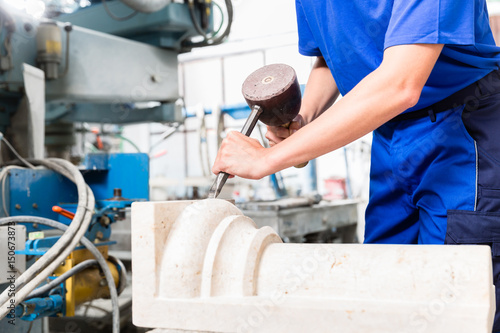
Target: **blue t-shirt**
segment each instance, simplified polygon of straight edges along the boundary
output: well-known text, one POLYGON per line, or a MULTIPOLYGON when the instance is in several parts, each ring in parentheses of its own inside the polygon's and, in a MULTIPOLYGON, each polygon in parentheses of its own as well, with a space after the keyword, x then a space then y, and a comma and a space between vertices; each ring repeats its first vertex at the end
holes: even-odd
POLYGON ((342 95, 346 94, 364 78, 381 64, 384 50, 392 46, 406 44, 446 44, 423 90, 418 104, 408 111, 420 109, 437 102, 483 77, 490 72, 499 68, 500 60, 500 48, 496 46, 491 32, 485 0, 300 0, 296 0, 296 7, 299 35, 299 53, 309 56, 323 56, 331 71, 342 95))

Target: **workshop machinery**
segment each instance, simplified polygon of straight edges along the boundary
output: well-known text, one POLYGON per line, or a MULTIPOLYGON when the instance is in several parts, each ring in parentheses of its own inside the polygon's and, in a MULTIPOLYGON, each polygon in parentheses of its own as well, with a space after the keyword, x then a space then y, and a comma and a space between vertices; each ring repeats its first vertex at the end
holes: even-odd
POLYGON ((145 154, 119 154, 100 151, 75 159, 72 150, 76 143, 76 123, 126 124, 142 122, 181 123, 184 119, 182 100, 178 93, 177 55, 195 48, 219 44, 229 35, 232 19, 232 6, 229 0, 219 2, 192 0, 181 1, 159 0, 87 1, 88 6, 69 13, 51 6, 58 1, 37 1, 48 5, 45 17, 37 18, 20 9, 25 2, 2 0, 0 4, 0 126, 2 149, 0 229, 1 249, 8 256, 0 258, 1 271, 8 267, 9 275, 0 277, 0 332, 42 332, 42 318, 72 316, 79 305, 87 301, 102 298, 111 298, 113 307, 112 332, 118 332, 120 321, 117 297, 124 287, 126 280, 125 265, 109 254, 109 246, 114 243, 110 226, 123 220, 132 202, 149 200, 149 157, 145 154), (218 23, 214 21, 214 11, 220 11, 218 23))
POLYGON ((297 198, 287 198, 271 201, 237 203, 236 205, 244 215, 252 219, 258 227, 268 226, 273 228, 276 232, 285 242, 300 243, 357 243, 358 239, 356 234, 358 222, 358 210, 359 200, 351 199, 332 201, 317 200, 313 197, 299 197, 297 198))

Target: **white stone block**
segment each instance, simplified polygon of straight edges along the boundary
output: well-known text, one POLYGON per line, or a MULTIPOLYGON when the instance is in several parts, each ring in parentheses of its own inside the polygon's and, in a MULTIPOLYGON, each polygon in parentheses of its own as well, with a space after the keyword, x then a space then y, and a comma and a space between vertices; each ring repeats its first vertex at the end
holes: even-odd
POLYGON ((357 244, 283 244, 275 232, 269 227, 259 229, 233 205, 223 200, 212 199, 194 202, 186 201, 133 203, 132 212, 132 243, 133 323, 138 326, 166 329, 173 331, 241 333, 258 332, 340 332, 344 333, 353 332, 491 332, 495 305, 490 249, 486 246, 361 245, 357 244))

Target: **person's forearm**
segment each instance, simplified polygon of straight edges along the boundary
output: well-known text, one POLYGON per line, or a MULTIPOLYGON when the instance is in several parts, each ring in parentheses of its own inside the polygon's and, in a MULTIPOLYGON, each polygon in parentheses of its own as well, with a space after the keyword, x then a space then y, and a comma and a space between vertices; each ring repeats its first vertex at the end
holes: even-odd
POLYGON ((290 137, 274 147, 274 151, 269 154, 271 160, 270 165, 274 172, 310 160, 337 149, 367 134, 406 109, 412 106, 412 101, 406 96, 400 93, 398 89, 393 87, 389 81, 381 81, 378 73, 374 72, 368 76, 341 100, 332 106, 313 122, 306 126, 290 137))
MULTIPOLYGON (((279 144, 269 149, 266 155, 268 168, 267 173, 272 173, 317 157, 341 147, 353 141, 374 130, 389 120, 417 103, 422 89, 440 53, 432 53, 426 56, 421 56, 420 49, 404 46, 402 54, 388 55, 390 59, 369 75, 341 100, 332 106, 313 122, 279 144), (405 56, 407 60, 428 63, 426 66, 417 66, 405 69, 405 56)), ((436 46, 429 47, 434 51, 436 46)))
POLYGON ((312 69, 305 89, 300 112, 306 124, 310 123, 331 106, 339 96, 339 91, 332 75, 323 57, 318 57, 312 69))

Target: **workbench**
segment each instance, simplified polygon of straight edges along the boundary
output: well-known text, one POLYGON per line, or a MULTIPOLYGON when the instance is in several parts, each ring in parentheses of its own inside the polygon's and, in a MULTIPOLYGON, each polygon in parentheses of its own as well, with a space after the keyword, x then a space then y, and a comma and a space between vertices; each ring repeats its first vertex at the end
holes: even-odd
POLYGON ((304 242, 321 243, 330 242, 353 243, 357 241, 356 236, 356 229, 358 218, 357 208, 359 201, 355 200, 320 201, 319 203, 313 203, 309 198, 290 198, 273 201, 261 202, 250 202, 237 204, 238 208, 247 216, 254 220, 258 227, 269 226, 273 228, 285 242, 304 242))

